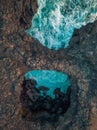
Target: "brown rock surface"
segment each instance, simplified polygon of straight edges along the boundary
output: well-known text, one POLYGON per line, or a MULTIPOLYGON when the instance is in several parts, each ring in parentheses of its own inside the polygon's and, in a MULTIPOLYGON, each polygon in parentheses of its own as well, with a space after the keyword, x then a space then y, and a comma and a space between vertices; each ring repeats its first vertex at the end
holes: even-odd
POLYGON ((25 33, 25 29, 30 26, 32 16, 33 16, 37 9, 37 5, 36 0, 0 0, 0 130, 97 130, 97 71, 97 21, 94 23, 81 28, 80 30, 76 30, 72 39, 70 45, 67 49, 62 49, 58 51, 50 50, 48 48, 44 47, 38 43, 35 39, 33 39, 25 33), (57 123, 55 128, 48 123, 41 125, 38 123, 29 122, 21 119, 21 110, 20 112, 21 106, 19 96, 20 96, 21 84, 22 83, 24 74, 28 71, 34 69, 52 69, 61 71, 69 74, 71 78, 72 86, 71 100, 71 104, 70 108, 64 116, 65 117, 60 117, 59 122, 57 123))

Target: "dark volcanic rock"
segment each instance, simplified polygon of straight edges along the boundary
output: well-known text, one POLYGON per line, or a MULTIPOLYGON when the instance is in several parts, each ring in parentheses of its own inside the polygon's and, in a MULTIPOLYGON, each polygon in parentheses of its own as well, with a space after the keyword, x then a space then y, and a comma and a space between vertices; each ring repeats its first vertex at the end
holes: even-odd
MULTIPOLYGON (((0 29, 0 130, 41 130, 39 129, 46 130, 89 130, 97 130, 97 20, 92 24, 88 24, 87 26, 83 27, 79 30, 76 30, 68 48, 57 51, 50 50, 45 47, 41 46, 37 41, 33 39, 25 33, 25 29, 31 25, 32 15, 36 13, 37 7, 37 0, 0 0, 0 21, 2 22, 2 26, 0 29), (31 70, 35 69, 45 69, 58 70, 69 74, 71 78, 71 84, 72 82, 71 91, 71 95, 70 106, 68 110, 64 115, 64 117, 60 117, 58 122, 56 128, 54 128, 48 123, 44 125, 36 124, 32 122, 29 122, 22 120, 20 115, 25 111, 24 115, 26 115, 28 110, 21 110, 20 96, 21 88, 21 83, 23 82, 23 78, 24 74, 31 70), (28 13, 32 6, 33 14, 28 13), (23 22, 21 21, 21 17, 25 21, 23 22), (27 9, 27 14, 26 12, 27 9)), ((44 120, 44 112, 41 112, 40 117, 44 120)), ((35 116, 38 120, 38 113, 34 113, 37 115, 35 116)), ((31 101, 29 101, 29 106, 31 106, 31 101)), ((46 116, 49 115, 46 111, 45 113, 46 116)), ((28 99, 24 96, 25 101, 28 99)), ((32 117, 31 113, 28 118, 32 117)), ((62 110, 58 109, 59 113, 62 110)), ((53 117, 57 118, 54 114, 53 117)), ((43 100, 41 96, 41 100, 43 100)))
POLYGON ((26 117, 28 117, 29 113, 33 113, 35 119, 39 120, 42 121, 43 121, 43 117, 42 120, 41 120, 40 116, 41 117, 39 113, 41 113, 42 110, 42 116, 44 117, 44 121, 52 121, 52 118, 55 122, 56 118, 57 115, 57 120, 60 115, 65 113, 70 106, 70 96, 71 92, 69 87, 67 94, 61 92, 60 89, 56 88, 57 89, 53 92, 56 94, 55 92, 57 92, 57 98, 56 96, 53 100, 50 96, 43 95, 43 96, 40 95, 40 91, 41 89, 39 88, 45 88, 45 90, 48 90, 46 86, 37 88, 35 87, 37 83, 36 82, 35 80, 24 80, 22 85, 22 89, 20 99, 22 104, 23 110, 25 109, 29 110, 27 115, 27 112, 25 116, 26 117), (38 113, 39 115, 37 117, 39 116, 39 118, 36 118, 36 114, 35 116, 34 113, 38 113), (45 118, 45 112, 49 113, 48 114, 45 118), (44 111, 44 116, 43 114, 44 111), (53 116, 54 114, 55 116, 53 116), (55 117, 55 120, 54 118, 55 117))

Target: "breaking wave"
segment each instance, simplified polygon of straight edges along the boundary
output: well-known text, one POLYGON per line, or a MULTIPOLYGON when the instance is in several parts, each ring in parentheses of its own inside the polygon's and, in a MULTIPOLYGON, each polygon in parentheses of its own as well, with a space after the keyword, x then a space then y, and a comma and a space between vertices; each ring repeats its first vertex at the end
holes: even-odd
POLYGON ((69 44, 69 43, 74 31, 74 29, 78 29, 87 24, 87 23, 91 23, 97 20, 97 0, 38 0, 38 7, 39 5, 37 12, 33 18, 32 21, 32 26, 26 32, 32 36, 33 37, 40 41, 41 44, 48 47, 48 48, 57 50, 61 48, 66 48, 69 44))

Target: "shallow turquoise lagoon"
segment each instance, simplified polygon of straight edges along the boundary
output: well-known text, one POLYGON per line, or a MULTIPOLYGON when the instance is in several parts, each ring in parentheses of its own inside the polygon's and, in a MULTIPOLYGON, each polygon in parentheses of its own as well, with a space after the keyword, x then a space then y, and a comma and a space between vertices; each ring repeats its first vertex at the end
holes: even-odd
MULTIPOLYGON (((71 85, 70 82, 68 75, 63 73, 51 70, 32 70, 34 71, 29 71, 29 72, 25 74, 25 78, 26 80, 29 79, 33 79, 37 81, 37 85, 36 88, 39 88, 40 86, 44 86, 49 88, 48 92, 47 90, 47 95, 53 98, 56 96, 53 94, 53 93, 56 88, 60 88, 61 92, 66 93, 68 88, 71 85)), ((41 91, 41 95, 43 94, 41 91)))

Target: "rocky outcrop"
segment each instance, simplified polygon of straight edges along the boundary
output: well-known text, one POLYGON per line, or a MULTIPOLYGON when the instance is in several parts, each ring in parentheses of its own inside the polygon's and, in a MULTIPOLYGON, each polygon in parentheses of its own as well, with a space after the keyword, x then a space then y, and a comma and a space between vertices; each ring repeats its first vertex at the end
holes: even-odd
POLYGON ((48 130, 55 130, 53 129, 60 130, 89 130, 87 129, 93 130, 97 130, 97 93, 97 59, 97 20, 94 24, 89 24, 79 30, 75 31, 72 39, 71 40, 69 48, 58 51, 49 50, 41 45, 35 40, 28 36, 24 29, 31 25, 32 16, 36 10, 37 6, 36 1, 31 1, 32 5, 30 4, 30 0, 24 0, 26 1, 20 0, 0 0, 0 129, 9 130, 35 130, 39 129, 48 130), (66 73, 70 75, 71 83, 72 83, 71 90, 71 105, 66 113, 61 117, 56 125, 56 128, 52 127, 49 123, 43 124, 45 125, 36 124, 32 122, 25 121, 21 119, 21 112, 22 114, 20 99, 19 100, 21 89, 21 85, 23 81, 24 74, 29 71, 36 69, 47 69, 58 70, 62 72, 66 73), (33 10, 33 14, 29 15, 26 11, 26 7, 33 10), (20 22, 22 17, 25 22, 20 22))

